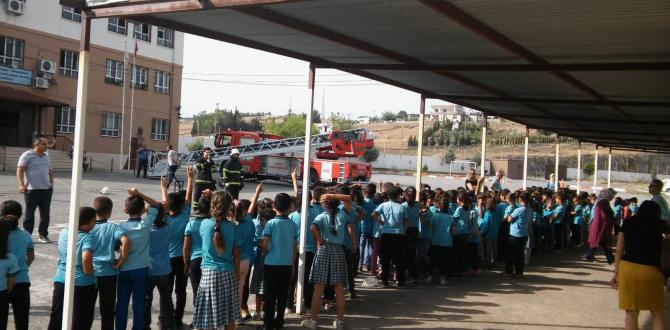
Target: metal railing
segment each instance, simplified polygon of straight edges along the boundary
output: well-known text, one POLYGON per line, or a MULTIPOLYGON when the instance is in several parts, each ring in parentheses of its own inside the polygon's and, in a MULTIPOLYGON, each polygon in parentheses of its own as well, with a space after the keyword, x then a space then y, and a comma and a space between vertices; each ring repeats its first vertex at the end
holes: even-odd
POLYGON ((57 150, 58 150, 65 152, 69 152, 72 148, 73 144, 74 144, 72 140, 66 136, 58 135, 43 135, 43 137, 54 141, 54 145, 50 148, 57 150))

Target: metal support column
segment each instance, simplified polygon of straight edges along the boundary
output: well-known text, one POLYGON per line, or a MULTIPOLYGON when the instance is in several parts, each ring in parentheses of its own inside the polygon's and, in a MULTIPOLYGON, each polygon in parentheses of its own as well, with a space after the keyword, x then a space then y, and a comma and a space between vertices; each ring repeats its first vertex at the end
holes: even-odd
POLYGON ((524 149, 523 170, 523 182, 522 189, 525 190, 527 189, 527 178, 528 160, 529 138, 529 129, 527 126, 526 129, 524 141, 524 149))
POLYGON ((425 105, 425 96, 421 95, 420 102, 419 122, 418 143, 418 148, 416 166, 416 191, 417 189, 416 199, 418 202, 421 189, 421 176, 423 156, 423 135, 424 127, 425 105))
POLYGON ((555 142, 556 146, 555 155, 555 168, 554 177, 555 183, 554 181, 555 187, 555 191, 559 191, 559 162, 560 142, 560 138, 557 134, 555 142))
POLYGON ((576 173, 577 179, 577 189, 576 187, 577 194, 579 194, 581 189, 580 185, 581 183, 581 142, 578 142, 577 159, 577 175, 576 173))
POLYGON ((308 196, 308 192, 310 188, 310 171, 311 141, 311 129, 313 117, 314 102, 315 78, 316 68, 310 63, 309 72, 309 76, 308 89, 310 101, 310 106, 307 112, 305 128, 305 142, 302 179, 302 194, 301 209, 306 211, 301 213, 299 248, 298 277, 297 283, 296 314, 302 313, 303 306, 302 302, 303 300, 305 264, 306 254, 305 250, 306 238, 308 234, 307 221, 309 203, 308 196))
POLYGON ((611 188, 611 175, 612 157, 612 150, 613 149, 609 148, 608 152, 608 156, 607 175, 607 188, 611 188))
POLYGON ((67 251, 62 323, 62 329, 71 329, 73 320, 74 282, 74 278, 76 258, 76 238, 78 234, 78 219, 80 203, 80 196, 84 142, 86 130, 87 96, 90 54, 90 46, 91 18, 87 16, 85 12, 82 12, 82 24, 80 46, 77 88, 76 110, 73 157, 70 196, 67 251))
POLYGON ((596 192, 597 188, 597 183, 598 177, 597 179, 598 173, 598 145, 596 145, 595 148, 594 164, 593 183, 594 181, 593 189, 594 193, 596 192))
POLYGON ((481 155, 481 176, 484 177, 486 176, 486 170, 485 166, 486 156, 486 148, 487 126, 487 115, 486 113, 482 113, 483 118, 482 133, 481 146, 482 144, 481 155))

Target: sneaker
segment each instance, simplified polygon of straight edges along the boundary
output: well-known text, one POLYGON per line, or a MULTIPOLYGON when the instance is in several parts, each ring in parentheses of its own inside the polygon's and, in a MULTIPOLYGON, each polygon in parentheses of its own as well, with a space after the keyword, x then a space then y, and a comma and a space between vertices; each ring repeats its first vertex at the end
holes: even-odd
POLYGON ((333 322, 333 327, 338 330, 344 330, 344 324, 343 320, 336 320, 334 321, 333 322))
POLYGON ((308 319, 303 320, 300 324, 300 327, 310 329, 317 329, 318 325, 316 320, 313 320, 308 318, 308 319))
POLYGON ((51 240, 46 236, 41 236, 43 235, 39 236, 38 241, 41 243, 51 243, 51 240))

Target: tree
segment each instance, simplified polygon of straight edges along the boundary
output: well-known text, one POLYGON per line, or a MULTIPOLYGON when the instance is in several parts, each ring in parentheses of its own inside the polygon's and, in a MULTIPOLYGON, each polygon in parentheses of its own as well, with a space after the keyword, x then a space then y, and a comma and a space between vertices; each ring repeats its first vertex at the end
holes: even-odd
POLYGON ((317 110, 315 108, 312 112, 312 122, 315 123, 321 123, 322 121, 321 117, 321 113, 317 110))
POLYGON ((187 144, 187 148, 191 151, 200 150, 204 149, 203 139, 201 138, 197 138, 192 142, 194 143, 187 144))
POLYGON ((192 136, 201 135, 206 135, 215 134, 225 129, 252 131, 257 131, 261 130, 262 126, 260 122, 257 118, 242 120, 243 117, 252 117, 245 113, 240 113, 237 109, 232 111, 230 110, 223 109, 221 110, 216 110, 212 113, 208 113, 203 111, 193 116, 194 124, 191 131, 192 136))
POLYGON ((342 114, 338 113, 335 113, 331 114, 330 122, 333 128, 333 129, 342 130, 349 130, 354 128, 355 122, 355 121, 349 119, 342 114))
POLYGON ((397 112, 396 118, 400 120, 407 121, 408 117, 408 113, 406 111, 402 110, 401 110, 397 112))
POLYGON ((407 143, 408 147, 417 146, 418 146, 418 141, 416 137, 414 136, 410 136, 408 139, 407 143))
POLYGON ((392 112, 388 111, 387 111, 383 113, 381 119, 384 121, 395 121, 396 119, 396 114, 392 112))
POLYGON ((365 150, 364 154, 360 157, 360 159, 366 162, 373 162, 378 159, 378 158, 380 154, 379 150, 375 147, 373 147, 365 150))
POLYGON ((584 163, 583 169, 584 173, 588 176, 590 176, 594 174, 595 168, 594 163, 590 162, 589 162, 585 164, 584 163))
POLYGON ((445 154, 443 160, 444 158, 445 163, 450 163, 456 159, 456 155, 454 149, 450 147, 451 148, 448 148, 445 154))
POLYGON ((422 167, 422 172, 428 172, 428 168, 427 164, 424 164, 422 167))
MULTIPOLYGON (((306 121, 305 117, 301 115, 297 115, 293 114, 286 117, 284 121, 279 123, 273 119, 267 122, 264 131, 268 133, 278 135, 287 138, 296 137, 305 135, 305 129, 306 121)), ((314 134, 316 131, 316 126, 312 124, 312 133, 314 134)))

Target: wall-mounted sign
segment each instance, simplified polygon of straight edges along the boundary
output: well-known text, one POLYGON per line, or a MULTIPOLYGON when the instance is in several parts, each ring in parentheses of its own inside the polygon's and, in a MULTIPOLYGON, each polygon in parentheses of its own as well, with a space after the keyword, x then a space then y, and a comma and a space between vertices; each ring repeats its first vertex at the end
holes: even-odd
POLYGON ((23 69, 7 67, 8 66, 0 66, 0 82, 6 82, 15 84, 28 85, 28 86, 32 85, 32 71, 23 69))

